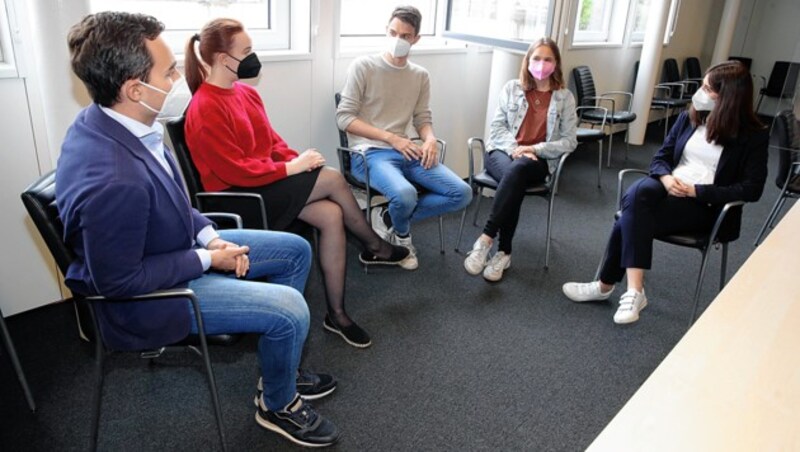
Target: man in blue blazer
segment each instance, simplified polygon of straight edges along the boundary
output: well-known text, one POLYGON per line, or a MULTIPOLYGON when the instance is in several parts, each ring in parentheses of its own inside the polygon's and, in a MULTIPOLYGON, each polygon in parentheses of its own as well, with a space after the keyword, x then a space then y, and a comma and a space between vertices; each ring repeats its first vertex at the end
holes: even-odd
MULTIPOLYGON (((309 312, 302 294, 310 266, 310 247, 305 240, 292 234, 253 230, 215 231, 213 224, 189 205, 177 166, 162 142, 163 126, 156 119, 182 113, 190 97, 172 54, 160 35, 165 26, 153 17, 136 14, 106 12, 87 16, 70 30, 68 41, 74 73, 83 81, 95 103, 81 111, 65 137, 56 175, 57 204, 64 227, 65 240, 76 256, 66 275, 66 284, 78 294, 128 297, 163 289, 188 286, 197 294, 207 334, 260 333, 258 350, 263 386, 256 418, 258 424, 304 446, 325 446, 338 440, 338 428, 301 399, 321 397, 335 390, 334 378, 297 370, 308 330, 309 312)), ((98 317, 105 342, 114 349, 131 350, 156 347, 176 342, 197 329, 188 300, 175 299, 162 301, 98 304, 98 317)))

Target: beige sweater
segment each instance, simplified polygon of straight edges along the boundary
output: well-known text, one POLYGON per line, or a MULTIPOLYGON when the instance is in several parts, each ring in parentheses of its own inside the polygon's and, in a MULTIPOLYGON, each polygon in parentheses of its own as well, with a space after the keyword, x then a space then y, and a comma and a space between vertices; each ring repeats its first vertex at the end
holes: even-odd
MULTIPOLYGON (((417 129, 424 124, 433 122, 429 105, 430 93, 429 74, 427 70, 410 62, 404 67, 398 68, 385 61, 382 55, 358 57, 350 66, 336 115, 337 124, 340 130, 344 130, 357 118, 373 126, 407 138, 410 127, 417 129)), ((369 139, 348 133, 350 147, 361 149, 372 147, 391 147, 387 142, 369 139)))

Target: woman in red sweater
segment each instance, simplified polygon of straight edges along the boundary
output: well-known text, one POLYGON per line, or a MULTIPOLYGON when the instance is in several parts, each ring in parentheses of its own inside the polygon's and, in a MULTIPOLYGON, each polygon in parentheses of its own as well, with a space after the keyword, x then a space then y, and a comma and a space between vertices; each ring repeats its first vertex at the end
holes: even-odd
POLYGON ((284 231, 299 219, 320 230, 320 258, 329 312, 324 321, 324 328, 341 336, 348 344, 362 348, 372 344, 369 335, 348 317, 344 307, 346 256, 346 228, 360 240, 366 249, 358 256, 364 264, 398 264, 409 256, 408 249, 392 245, 377 236, 367 222, 341 173, 325 165, 324 157, 314 148, 299 153, 291 149, 271 127, 261 99, 256 89, 237 80, 257 77, 261 66, 252 48, 251 40, 240 22, 228 19, 217 19, 204 26, 200 34, 192 37, 186 45, 186 78, 194 96, 186 114, 185 130, 187 143, 205 190, 218 191, 257 192, 264 198, 270 228, 284 231))

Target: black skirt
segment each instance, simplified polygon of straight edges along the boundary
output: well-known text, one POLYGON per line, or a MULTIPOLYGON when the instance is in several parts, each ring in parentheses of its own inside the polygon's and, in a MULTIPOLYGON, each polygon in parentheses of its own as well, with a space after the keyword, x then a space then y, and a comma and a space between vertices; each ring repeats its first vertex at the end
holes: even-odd
POLYGON ((265 203, 269 230, 285 231, 292 230, 301 211, 305 206, 318 177, 321 169, 317 169, 310 172, 305 172, 290 176, 267 185, 252 187, 232 187, 224 191, 257 193, 261 195, 265 203))

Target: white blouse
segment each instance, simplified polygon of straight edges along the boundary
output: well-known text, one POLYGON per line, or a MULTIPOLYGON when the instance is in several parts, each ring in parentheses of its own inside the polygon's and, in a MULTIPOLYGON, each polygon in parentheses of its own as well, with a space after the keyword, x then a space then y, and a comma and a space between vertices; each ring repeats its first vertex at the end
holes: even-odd
POLYGON ((697 185, 702 185, 713 184, 714 179, 717 167, 723 148, 714 142, 709 143, 706 138, 706 126, 700 125, 687 142, 679 163, 673 171, 672 175, 686 184, 697 185))

